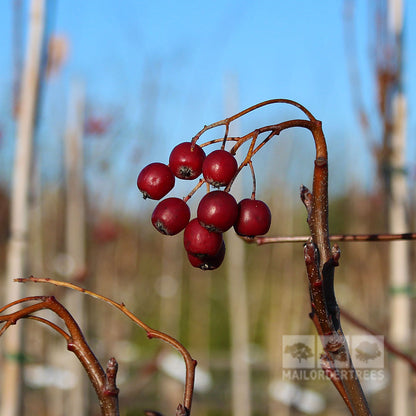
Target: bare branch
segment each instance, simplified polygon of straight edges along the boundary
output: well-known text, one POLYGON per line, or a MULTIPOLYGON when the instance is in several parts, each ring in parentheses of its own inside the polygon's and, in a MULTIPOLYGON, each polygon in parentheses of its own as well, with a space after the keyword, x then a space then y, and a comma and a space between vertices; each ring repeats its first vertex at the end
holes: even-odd
POLYGON ((304 245, 305 261, 308 277, 312 311, 310 315, 322 339, 323 348, 326 353, 327 368, 331 378, 353 415, 366 416, 371 414, 364 394, 354 368, 343 331, 340 324, 338 307, 334 291, 334 269, 338 263, 340 253, 338 248, 331 249, 330 245, 328 223, 328 170, 326 141, 319 120, 311 124, 310 130, 315 140, 316 155, 314 170, 312 194, 303 187, 301 191, 301 198, 306 207, 308 215, 308 223, 312 238, 304 245), (342 362, 343 371, 341 375, 338 365, 342 362))
MULTIPOLYGON (((387 233, 383 234, 343 234, 329 235, 329 239, 332 241, 355 242, 382 242, 406 240, 416 240, 416 233, 408 233, 392 234, 387 233)), ((249 242, 253 242, 259 245, 275 243, 297 243, 299 242, 304 243, 308 240, 309 236, 287 236, 265 237, 260 236, 255 238, 245 239, 249 242)))
MULTIPOLYGON (((2 329, 2 333, 11 325, 15 324, 18 320, 27 318, 36 320, 48 325, 54 329, 66 339, 68 350, 73 352, 77 357, 83 366, 95 390, 100 403, 101 411, 103 416, 119 416, 118 403, 118 391, 113 390, 113 394, 108 394, 107 388, 108 382, 105 373, 97 359, 85 340, 81 330, 71 315, 62 304, 61 304, 52 296, 37 296, 24 298, 7 305, 1 309, 2 312, 9 307, 26 302, 37 301, 37 303, 24 307, 12 313, 0 316, 0 322, 6 322, 2 329), (64 322, 70 334, 68 334, 51 322, 43 318, 33 316, 34 313, 46 309, 50 310, 60 317, 64 322)), ((110 371, 112 385, 115 386, 115 376, 116 372, 110 371)))
POLYGON ((15 279, 15 281, 24 283, 28 282, 41 283, 49 283, 58 286, 60 286, 75 290, 110 304, 119 310, 139 326, 146 331, 148 339, 157 338, 166 342, 176 349, 182 356, 184 360, 186 368, 184 399, 184 405, 187 409, 191 409, 193 395, 195 374, 195 368, 197 364, 185 347, 178 341, 174 338, 160 331, 153 329, 138 318, 122 303, 117 303, 111 299, 68 282, 64 282, 46 278, 38 278, 31 276, 32 277, 15 279))

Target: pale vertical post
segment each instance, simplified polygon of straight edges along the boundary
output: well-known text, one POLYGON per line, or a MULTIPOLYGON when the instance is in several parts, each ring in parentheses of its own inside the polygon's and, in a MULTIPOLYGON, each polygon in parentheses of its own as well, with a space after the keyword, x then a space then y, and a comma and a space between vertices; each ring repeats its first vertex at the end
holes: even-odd
MULTIPOLYGON (((391 150, 389 167, 390 171, 390 193, 388 200, 388 221, 390 233, 401 233, 409 231, 409 223, 406 212, 408 205, 408 186, 405 166, 406 142, 406 100, 402 84, 402 58, 403 0, 388 0, 388 27, 390 35, 394 42, 398 59, 398 80, 391 96, 390 106, 392 114, 391 150)), ((405 351, 409 348, 411 337, 411 304, 408 291, 410 283, 410 259, 409 242, 405 241, 391 242, 389 261, 389 280, 392 293, 390 300, 390 327, 389 334, 391 341, 405 351)), ((401 360, 394 359, 392 366, 392 390, 391 415, 410 416, 410 367, 401 360)))
MULTIPOLYGON (((159 324, 160 329, 168 333, 175 334, 179 333, 181 308, 180 307, 181 301, 180 297, 181 277, 182 259, 177 239, 164 237, 161 246, 162 255, 161 262, 161 273, 157 283, 160 300, 159 324)), ((182 386, 174 380, 168 377, 160 377, 160 390, 164 392, 166 399, 166 409, 172 408, 172 406, 177 406, 177 398, 181 396, 182 386)))
MULTIPOLYGON (((23 297, 23 286, 12 282, 12 278, 23 277, 27 276, 29 204, 29 194, 33 155, 33 139, 37 109, 42 50, 44 34, 46 4, 44 0, 31 0, 28 35, 25 60, 23 68, 17 117, 16 143, 11 200, 11 214, 10 237, 7 256, 5 291, 5 303, 23 297)), ((4 334, 3 345, 5 359, 2 371, 1 405, 0 412, 1 416, 16 416, 22 413, 23 394, 22 389, 23 383, 21 355, 22 349, 22 325, 18 325, 4 334)))
MULTIPOLYGON (((232 414, 236 416, 251 416, 251 382, 249 340, 249 323, 247 293, 247 286, 245 268, 245 243, 231 230, 225 235, 227 251, 226 260, 226 268, 228 288, 230 327, 231 351, 231 378, 232 400, 232 414)), ((230 76, 226 80, 226 111, 228 115, 235 114, 238 101, 236 79, 230 76)), ((234 197, 238 200, 242 193, 241 182, 237 181, 234 184, 232 189, 234 197)), ((230 127, 230 135, 238 135, 238 128, 235 124, 230 127)))
MULTIPOLYGON (((86 264, 85 206, 83 162, 83 143, 84 111, 85 103, 83 83, 74 80, 72 84, 65 140, 65 161, 66 183, 66 215, 65 234, 67 262, 67 278, 76 283, 85 277, 86 264)), ((81 416, 87 414, 87 388, 85 376, 82 367, 76 364, 70 369, 76 374, 77 382, 72 390, 66 407, 69 411, 68 415, 74 414, 81 416)), ((76 292, 67 292, 66 301, 69 309, 81 328, 85 330, 86 326, 84 299, 76 292)))

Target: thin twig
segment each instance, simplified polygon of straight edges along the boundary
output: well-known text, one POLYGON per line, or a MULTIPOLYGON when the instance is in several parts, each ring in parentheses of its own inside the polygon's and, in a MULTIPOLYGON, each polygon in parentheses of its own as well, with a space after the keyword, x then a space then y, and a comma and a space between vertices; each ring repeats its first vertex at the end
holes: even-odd
MULTIPOLYGON (((394 355, 402 359, 408 363, 414 372, 416 372, 416 360, 408 354, 405 353, 393 344, 385 337, 383 337, 383 343, 385 348, 394 355)), ((343 309, 341 309, 341 315, 348 321, 353 325, 357 327, 374 336, 378 336, 378 333, 369 327, 360 320, 350 314, 350 313, 343 309)))
POLYGON ((313 115, 303 106, 297 102, 292 100, 286 99, 271 99, 257 104, 250 107, 232 116, 227 118, 205 126, 193 137, 191 142, 195 144, 202 134, 211 129, 221 126, 225 126, 227 130, 230 123, 243 116, 255 110, 265 106, 277 103, 282 103, 291 105, 296 107, 302 111, 306 115, 310 121, 316 121, 313 115))
POLYGON ((187 202, 201 186, 205 183, 206 183, 205 179, 200 179, 195 187, 189 192, 187 196, 182 199, 186 202, 187 202))
MULTIPOLYGON (((416 240, 416 233, 411 233, 391 234, 385 233, 383 234, 343 234, 329 235, 329 239, 332 241, 355 242, 384 242, 388 241, 411 240, 416 240)), ((309 236, 287 236, 265 237, 260 236, 258 237, 244 239, 248 242, 253 242, 259 245, 275 243, 296 243, 300 242, 305 243, 309 238, 309 236)))
POLYGON ((28 319, 33 320, 40 322, 50 327, 64 337, 66 341, 70 341, 70 335, 68 334, 61 328, 57 325, 50 321, 44 318, 36 316, 30 315, 29 315, 24 318, 28 319))

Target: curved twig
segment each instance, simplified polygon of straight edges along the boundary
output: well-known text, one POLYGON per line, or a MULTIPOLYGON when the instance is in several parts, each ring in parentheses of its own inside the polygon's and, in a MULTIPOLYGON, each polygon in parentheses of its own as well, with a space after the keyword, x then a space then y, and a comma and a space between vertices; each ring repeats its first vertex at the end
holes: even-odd
POLYGON ((227 133, 230 124, 237 119, 259 108, 269 105, 277 103, 282 103, 291 105, 296 107, 302 111, 306 115, 310 121, 316 121, 313 115, 303 106, 297 102, 293 100, 285 99, 271 99, 257 104, 250 107, 232 116, 227 118, 205 126, 193 137, 191 141, 193 144, 196 143, 200 136, 209 130, 221 126, 225 126, 227 133))
POLYGON ((23 278, 15 279, 15 281, 24 283, 28 282, 41 283, 49 283, 54 285, 68 288, 82 293, 105 302, 111 305, 119 310, 145 331, 149 339, 157 338, 169 344, 177 350, 182 356, 184 360, 186 368, 186 375, 184 397, 184 405, 188 412, 191 410, 194 386, 195 368, 197 364, 185 347, 178 341, 169 335, 157 330, 153 329, 138 318, 126 307, 124 303, 120 303, 116 302, 111 299, 68 282, 57 281, 57 280, 46 278, 38 278, 31 276, 28 278, 23 278))
POLYGON ((113 387, 112 391, 108 391, 109 381, 106 374, 92 351, 85 340, 81 330, 71 315, 62 304, 61 304, 52 296, 31 296, 13 302, 0 309, 1 312, 12 306, 23 303, 33 301, 39 302, 25 307, 12 313, 0 316, 0 322, 5 322, 1 333, 11 325, 24 318, 34 319, 50 326, 63 336, 66 340, 68 350, 74 353, 85 369, 98 397, 101 410, 103 416, 119 416, 118 399, 118 391, 115 386, 115 374, 113 371, 111 383, 113 387), (68 334, 60 328, 45 319, 33 316, 34 313, 46 309, 50 310, 60 317, 64 322, 70 334, 68 334))

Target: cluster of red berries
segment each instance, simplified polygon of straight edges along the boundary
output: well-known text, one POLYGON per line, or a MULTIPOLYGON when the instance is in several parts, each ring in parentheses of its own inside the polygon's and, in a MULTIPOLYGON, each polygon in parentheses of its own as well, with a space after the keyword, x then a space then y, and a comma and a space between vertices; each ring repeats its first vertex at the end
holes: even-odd
MULTIPOLYGON (((238 235, 249 237, 266 234, 269 229, 271 221, 271 214, 268 207, 264 202, 254 199, 243 199, 238 204, 234 198, 228 191, 217 189, 206 194, 199 203, 197 210, 197 217, 190 221, 191 214, 190 209, 185 199, 174 197, 167 198, 158 203, 153 212, 151 220, 155 228, 164 235, 174 235, 184 230, 184 246, 192 266, 207 270, 213 270, 220 266, 224 258, 225 248, 223 233, 232 227, 238 235)), ((137 185, 144 198, 159 200, 165 196, 174 186, 176 177, 180 179, 189 180, 197 178, 202 174, 206 182, 216 188, 227 187, 236 175, 238 167, 235 157, 229 152, 222 149, 214 151, 206 155, 201 146, 191 142, 184 142, 177 145, 172 151, 169 158, 169 165, 157 162, 148 165, 142 169, 137 178, 137 185)))

